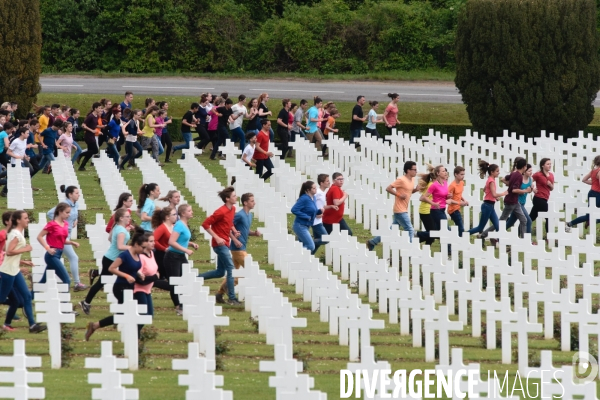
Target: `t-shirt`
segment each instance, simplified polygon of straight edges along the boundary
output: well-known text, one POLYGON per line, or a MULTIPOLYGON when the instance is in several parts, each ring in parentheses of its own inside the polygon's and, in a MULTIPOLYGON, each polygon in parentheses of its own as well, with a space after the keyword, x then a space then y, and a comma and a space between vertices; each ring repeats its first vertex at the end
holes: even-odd
POLYGON ((362 129, 362 124, 363 122, 359 120, 354 120, 354 116, 356 116, 359 118, 363 118, 363 110, 361 106, 357 104, 353 107, 352 114, 352 118, 350 126, 351 131, 352 130, 358 130, 362 129))
POLYGON ((312 121, 312 119, 318 119, 319 113, 318 107, 312 106, 307 112, 308 117, 307 126, 309 134, 313 134, 317 131, 318 127, 318 122, 312 121))
MULTIPOLYGON (((34 144, 34 138, 35 136, 33 132, 31 130, 27 138, 27 144, 34 144)), ((27 149, 26 150, 26 154, 30 157, 37 157, 37 156, 33 148, 29 148, 27 149)))
MULTIPOLYGON (((431 205, 425 201, 421 201, 419 207, 419 214, 429 215, 431 210, 431 205)), ((423 193, 424 194, 431 200, 432 196, 428 191, 433 182, 429 182, 426 187, 423 193)))
POLYGON ((216 109, 216 108, 213 107, 208 113, 210 117, 210 121, 208 123, 208 130, 211 131, 217 131, 218 121, 216 109))
POLYGON ((105 252, 105 257, 113 261, 117 259, 122 250, 118 250, 118 235, 122 233, 125 234, 123 244, 127 244, 130 239, 130 234, 124 226, 120 225, 114 225, 114 226, 111 232, 110 239, 111 237, 110 245, 106 253, 105 252))
MULTIPOLYGON (((131 254, 129 250, 120 253, 118 257, 123 261, 119 267, 119 271, 123 273, 127 274, 135 278, 136 278, 138 272, 142 266, 141 260, 136 261, 131 254)), ((120 276, 116 278, 116 283, 128 283, 126 279, 120 276)))
MULTIPOLYGON (((5 255, 1 266, 0 267, 0 272, 13 276, 17 275, 20 271, 19 267, 22 253, 11 256, 5 255)), ((21 232, 16 229, 12 229, 8 234, 5 242, 4 251, 6 252, 10 243, 17 237, 18 242, 15 250, 21 249, 26 246, 26 242, 25 238, 21 232)))
MULTIPOLYGON (((88 114, 84 121, 84 123, 87 127, 88 128, 95 131, 97 129, 98 123, 98 117, 96 116, 92 113, 88 114)), ((96 134, 91 132, 87 130, 85 130, 84 137, 89 141, 94 138, 95 138, 96 134)))
MULTIPOLYGON (((522 193, 524 194, 519 194, 518 198, 518 202, 523 205, 525 206, 528 193, 522 193)), ((532 185, 532 179, 530 176, 527 183, 523 183, 522 181, 520 189, 522 190, 526 190, 528 188, 532 185)))
POLYGON ((249 144, 247 144, 243 152, 242 158, 242 162, 247 165, 251 165, 250 164, 255 152, 255 147, 249 144), (247 163, 243 160, 243 156, 245 155, 246 157, 247 163))
MULTIPOLYGON (((156 126, 154 129, 154 133, 159 137, 161 137, 163 133, 163 129, 165 129, 165 127, 160 127, 156 126)), ((156 117, 155 120, 155 124, 158 125, 162 125, 165 121, 166 120, 162 118, 164 117, 156 117)))
MULTIPOLYGON (((146 213, 148 217, 152 217, 155 210, 155 205, 154 201, 149 198, 147 198, 141 211, 141 214, 146 213)), ((146 231, 153 231, 151 223, 151 221, 144 221, 139 225, 146 231)))
MULTIPOLYGON (((23 139, 17 138, 10 144, 9 148, 13 153, 15 155, 21 157, 25 155, 26 153, 27 144, 27 140, 23 139)), ((17 161, 22 161, 19 159, 17 159, 13 157, 11 159, 11 164, 13 164, 17 165, 17 161)))
POLYGON ((232 114, 237 116, 237 117, 230 125, 229 123, 229 128, 232 129, 241 128, 241 127, 243 123, 244 116, 248 115, 247 114, 247 108, 243 105, 236 104, 231 107, 232 114))
MULTIPOLYGON (((257 139, 256 146, 259 146, 263 151, 268 152, 269 150, 270 137, 269 132, 265 132, 261 130, 257 135, 257 139)), ((254 159, 257 160, 263 160, 268 158, 268 156, 267 155, 255 150, 254 159)))
POLYGON ((208 107, 200 106, 197 111, 195 115, 196 118, 199 124, 206 128, 207 124, 208 107))
POLYGON ((6 247, 7 231, 5 230, 1 230, 0 233, 0 265, 1 265, 4 259, 5 253, 6 252, 5 247, 6 247))
POLYGON ((484 189, 484 201, 487 201, 496 202, 496 199, 492 194, 491 188, 493 184, 494 189, 496 187, 496 183, 494 178, 490 176, 487 180, 484 189))
POLYGON ((1 133, 0 131, 0 153, 5 151, 5 144, 4 139, 9 137, 6 131, 2 131, 1 133))
POLYGON ((394 202, 393 211, 395 213, 403 213, 408 212, 409 201, 413 191, 414 187, 413 178, 408 178, 407 176, 403 176, 396 179, 391 185, 396 191, 395 204, 394 202), (407 197, 401 200, 400 195, 404 195, 407 197))
MULTIPOLYGON (((326 199, 326 193, 319 188, 317 188, 317 191, 315 195, 315 202, 317 209, 319 209, 323 208, 326 204, 327 200, 326 199)), ((317 225, 322 223, 322 214, 316 216, 313 225, 317 225)))
POLYGON ((335 118, 330 116, 327 121, 326 123, 326 127, 329 126, 329 130, 328 128, 325 129, 323 133, 327 136, 335 127, 336 120, 335 119, 335 118))
POLYGON ((171 232, 165 223, 164 223, 155 229, 154 233, 155 243, 155 248, 160 251, 166 252, 169 246, 168 242, 170 238, 171 232))
MULTIPOLYGON (((235 205, 230 210, 225 204, 219 208, 203 222, 202 227, 206 229, 210 228, 216 235, 225 241, 225 246, 229 247, 230 241, 230 234, 235 214, 235 205)), ((217 247, 216 239, 213 238, 211 242, 212 247, 217 247)))
MULTIPOLYGON (((322 221, 324 224, 328 224, 339 223, 343 217, 345 206, 345 201, 338 206, 338 210, 331 208, 325 210, 323 214, 322 221)), ((344 195, 343 190, 338 186, 335 185, 331 186, 326 194, 326 205, 334 205, 334 199, 341 199, 344 195)))
MULTIPOLYGON (((176 222, 173 228, 173 233, 178 232, 179 236, 176 241, 179 245, 183 247, 184 249, 188 247, 191 236, 191 232, 188 226, 180 220, 176 222)), ((169 246, 168 251, 183 254, 185 253, 171 246, 169 246)))
POLYGON ((144 137, 151 138, 154 136, 154 128, 151 127, 151 125, 155 125, 155 118, 152 114, 148 114, 145 119, 144 128, 142 129, 144 137))
POLYGON ((47 223, 43 229, 47 231, 46 240, 47 244, 51 247, 57 249, 64 249, 64 244, 67 239, 68 235, 68 222, 64 221, 62 226, 53 220, 47 223))
MULTIPOLYGON (((189 109, 184 115, 182 119, 190 124, 193 124, 193 112, 189 109)), ((192 128, 188 125, 182 123, 181 126, 181 132, 184 133, 190 133, 192 128)))
POLYGON ((387 114, 384 118, 387 124, 394 126, 396 125, 397 121, 398 108, 397 105, 394 105, 390 104, 386 107, 385 112, 386 110, 387 114))
MULTIPOLYGON (((156 275, 158 271, 158 266, 155 258, 153 253, 151 251, 151 256, 149 256, 144 253, 140 254, 141 267, 140 271, 144 276, 148 277, 156 275)), ((150 294, 154 283, 151 283, 142 285, 138 283, 134 284, 134 293, 138 292, 142 292, 150 294)))
POLYGON ((121 106, 121 110, 123 111, 127 108, 132 109, 132 105, 131 103, 127 103, 124 101, 119 105, 121 106))
POLYGON ((448 193, 448 184, 445 180, 443 184, 436 180, 432 184, 427 191, 432 195, 432 201, 439 204, 439 209, 445 210, 446 206, 446 201, 448 193))
POLYGON ((233 113, 232 109, 225 106, 223 106, 217 108, 217 113, 221 114, 222 115, 218 117, 218 127, 227 127, 229 118, 233 113))
MULTIPOLYGON (((283 108, 282 108, 279 113, 278 116, 278 120, 280 119, 283 123, 288 124, 289 116, 289 112, 283 108)), ((284 127, 278 124, 277 125, 277 129, 280 130, 288 130, 288 126, 284 127)))
POLYGON ((73 143, 73 137, 74 136, 70 135, 63 134, 59 137, 58 142, 63 148, 63 153, 65 157, 66 158, 70 160, 72 147, 73 143))
POLYGON ((120 121, 113 119, 108 123, 108 131, 111 137, 114 138, 118 138, 121 131, 121 128, 120 121))
POLYGON ((374 109, 371 109, 368 114, 367 123, 366 128, 372 129, 376 129, 376 124, 375 122, 371 122, 377 120, 377 114, 374 109))
POLYGON ((514 189, 519 189, 521 185, 523 176, 519 171, 515 171, 511 173, 510 178, 508 182, 508 193, 505 197, 504 202, 506 204, 518 204, 518 194, 513 192, 514 189))
POLYGON ((253 213, 247 213, 243 208, 236 213, 234 218, 233 225, 235 226, 236 230, 240 232, 240 236, 236 239, 243 245, 237 248, 233 241, 231 241, 230 246, 230 251, 237 251, 246 250, 249 235, 253 217, 253 213))
POLYGON ((43 143, 48 147, 43 149, 43 154, 48 154, 53 153, 55 148, 56 148, 56 141, 58 138, 57 130, 56 132, 53 128, 48 128, 42 132, 41 135, 43 139, 43 143))
POLYGON ((49 118, 44 114, 42 114, 38 119, 40 127, 39 128, 39 132, 41 132, 49 127, 49 118))
MULTIPOLYGON (((453 193, 451 199, 460 203, 464 189, 464 179, 459 183, 455 180, 449 185, 448 190, 449 193, 453 193)), ((460 210, 460 204, 452 204, 448 206, 448 213, 451 214, 456 211, 460 210)))
MULTIPOLYGON (((268 113, 269 111, 268 107, 265 104, 261 103, 260 103, 258 107, 259 113, 259 115, 261 110, 262 112, 262 114, 268 113)), ((262 115, 264 116, 258 118, 264 119, 270 117, 267 115, 262 115)))
POLYGON ((537 192, 534 197, 537 197, 548 200, 550 196, 550 189, 547 184, 547 182, 554 183, 554 177, 553 173, 549 172, 549 176, 547 178, 543 172, 539 171, 534 173, 532 177, 535 182, 536 182, 537 192))
POLYGON ((297 132, 299 132, 301 128, 298 125, 298 123, 301 123, 304 114, 304 110, 302 108, 298 108, 294 115, 294 123, 293 121, 292 131, 297 132))

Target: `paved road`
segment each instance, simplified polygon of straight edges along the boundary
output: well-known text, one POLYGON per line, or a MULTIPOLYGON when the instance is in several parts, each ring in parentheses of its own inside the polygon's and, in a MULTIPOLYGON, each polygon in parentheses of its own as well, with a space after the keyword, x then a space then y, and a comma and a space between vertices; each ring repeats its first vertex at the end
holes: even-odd
POLYGON ((256 97, 263 92, 267 92, 274 98, 304 98, 308 100, 317 95, 326 100, 355 101, 358 94, 366 96, 367 100, 374 99, 385 101, 389 92, 400 93, 401 101, 412 102, 462 103, 460 94, 452 83, 412 83, 330 82, 325 83, 289 80, 219 80, 196 78, 153 77, 149 78, 103 78, 81 77, 42 77, 40 81, 43 92, 111 94, 123 94, 126 90, 141 95, 182 95, 195 96, 208 91, 215 93, 228 92, 236 96, 243 93, 250 97, 256 97))

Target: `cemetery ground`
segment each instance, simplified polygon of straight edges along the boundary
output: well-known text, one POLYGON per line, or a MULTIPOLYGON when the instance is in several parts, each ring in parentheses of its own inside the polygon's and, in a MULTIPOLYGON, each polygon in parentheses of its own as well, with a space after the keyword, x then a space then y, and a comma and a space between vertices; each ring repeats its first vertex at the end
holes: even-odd
MULTIPOLYGON (((40 355, 43 359, 44 385, 47 399, 72 399, 87 398, 93 386, 87 383, 87 373, 96 371, 83 369, 85 357, 99 357, 101 340, 113 340, 114 354, 121 355, 123 348, 117 330, 111 327, 97 331, 88 343, 83 340, 86 324, 90 321, 96 321, 109 314, 105 294, 101 291, 93 303, 90 317, 80 312, 74 325, 73 356, 70 367, 51 370, 46 333, 36 335, 27 333, 25 318, 15 324, 16 332, 6 334, 0 341, 0 354, 12 353, 12 339, 25 338, 27 355, 40 355)), ((303 302, 300 294, 267 263, 267 241, 251 237, 248 251, 298 310, 298 317, 308 319, 307 328, 294 328, 294 351, 298 359, 305 361, 306 372, 315 378, 315 389, 327 392, 330 399, 339 398, 339 370, 345 368, 348 361, 348 347, 337 345, 338 338, 328 334, 328 323, 319 322, 319 314, 310 311, 310 303, 303 302)), ((230 317, 230 326, 221 328, 217 341, 219 347, 228 349, 225 354, 219 356, 223 369, 216 372, 225 376, 224 389, 233 390, 235 399, 255 399, 274 398, 274 389, 268 387, 268 377, 273 374, 258 371, 259 360, 273 360, 273 347, 265 343, 265 336, 257 332, 257 328, 243 309, 225 305, 223 314, 230 317)), ((175 315, 168 293, 155 289, 153 293, 155 306, 155 317, 152 325, 158 332, 157 339, 147 344, 148 352, 146 365, 134 373, 134 387, 140 388, 140 399, 183 399, 185 388, 177 385, 177 376, 180 372, 171 370, 171 359, 187 357, 187 342, 192 341, 192 334, 187 332, 187 322, 175 315)), ((435 363, 424 363, 424 348, 412 348, 412 336, 400 336, 398 324, 387 324, 387 315, 377 313, 377 304, 371 304, 374 318, 386 320, 386 329, 371 331, 371 340, 378 358, 389 361, 394 369, 418 369, 434 368, 435 363)), ((94 222, 96 213, 102 213, 108 219, 110 212, 102 191, 94 168, 90 167, 87 172, 77 172, 88 207, 87 211, 80 211, 79 229, 80 247, 77 252, 80 258, 80 272, 83 282, 88 284, 87 271, 95 267, 89 243, 85 238, 84 224, 94 222)), ((450 334, 450 346, 464 348, 464 362, 480 362, 483 374, 489 369, 503 375, 507 369, 513 375, 517 369, 515 353, 512 365, 501 365, 501 349, 486 350, 481 339, 471 337, 469 325, 463 331, 450 334)), ((191 258, 195 267, 203 271, 213 268, 209 261, 209 244, 198 233, 198 228, 206 215, 194 203, 192 194, 185 188, 183 170, 174 162, 163 167, 176 186, 194 207, 194 218, 191 223, 199 248, 191 258)), ((573 352, 560 352, 560 343, 555 340, 544 340, 541 334, 529 334, 530 363, 539 360, 540 349, 552 349, 556 365, 570 364, 573 352)), ((42 190, 34 193, 35 212, 46 211, 57 203, 57 197, 52 176, 38 174, 31 183, 42 190)), ((205 153, 198 158, 223 185, 227 184, 224 169, 215 161, 210 161, 205 153)), ((136 169, 123 171, 123 175, 130 189, 135 192, 142 182, 141 172, 136 169)), ((372 235, 351 220, 350 225, 362 243, 372 235)), ((87 292, 76 292, 71 294, 73 305, 83 299, 87 292)), ((207 282, 213 294, 220 283, 218 279, 207 282)), ((0 198, 0 205, 6 207, 5 198, 0 198)), ((253 228, 261 226, 255 219, 253 228)), ((321 249, 317 256, 324 255, 321 249)), ((211 196, 217 193, 206 193, 211 196)))

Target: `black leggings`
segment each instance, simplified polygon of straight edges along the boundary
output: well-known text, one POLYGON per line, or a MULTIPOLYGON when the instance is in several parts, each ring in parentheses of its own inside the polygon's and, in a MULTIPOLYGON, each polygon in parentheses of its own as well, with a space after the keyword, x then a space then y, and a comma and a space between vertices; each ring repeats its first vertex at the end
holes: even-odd
POLYGON ((170 292, 170 286, 167 279, 167 275, 164 266, 164 260, 165 252, 155 249, 154 252, 154 257, 156 261, 158 267, 158 271, 160 279, 154 282, 154 287, 170 292))
MULTIPOLYGON (((549 208, 548 207, 548 200, 535 196, 534 196, 532 200, 533 206, 529 215, 532 222, 536 220, 538 216, 538 212, 547 212, 549 208)), ((545 226, 546 234, 548 231, 548 220, 546 217, 545 222, 545 226)))
POLYGON ((286 156, 289 150, 289 139, 290 137, 289 130, 280 126, 277 130, 278 135, 280 140, 280 149, 282 153, 280 157, 281 159, 285 159, 286 156))
MULTIPOLYGON (((124 300, 124 290, 128 289, 133 290, 134 286, 133 284, 125 283, 115 283, 113 286, 113 295, 118 299, 118 304, 122 304, 124 300)), ((105 318, 99 321, 100 328, 106 327, 114 324, 114 316, 110 316, 105 318)))
POLYGON ((102 259, 102 269, 100 275, 97 280, 92 286, 89 290, 85 300, 86 304, 91 304, 93 300, 96 295, 105 285, 101 282, 101 276, 106 276, 113 275, 109 272, 109 268, 113 261, 104 256, 102 259))
POLYGON ((85 136, 84 140, 87 145, 87 150, 84 154, 82 163, 80 168, 84 168, 89 159, 99 152, 98 145, 97 145, 95 137, 91 137, 85 136))
POLYGON ((172 140, 170 136, 170 133, 166 132, 163 132, 161 138, 161 143, 163 146, 165 150, 165 161, 169 161, 171 155, 173 144, 172 145, 172 140))
POLYGON ((196 140, 200 140, 200 142, 195 146, 200 149, 204 149, 211 141, 211 138, 205 127, 204 127, 200 125, 198 126, 197 126, 196 130, 199 136, 196 140))
MULTIPOLYGON (((167 281, 172 277, 181 277, 182 273, 182 265, 187 262, 185 255, 186 254, 167 251, 164 258, 164 265, 167 281)), ((173 285, 169 285, 170 287, 170 296, 175 307, 180 306, 179 295, 175 293, 173 285)))
MULTIPOLYGON (((419 213, 420 219, 424 226, 426 231, 428 232, 432 230, 436 230, 436 224, 434 219, 431 214, 423 214, 419 213)), ((431 245, 435 240, 435 238, 432 238, 427 235, 426 235, 422 238, 420 238, 420 242, 424 242, 429 245, 431 245)))

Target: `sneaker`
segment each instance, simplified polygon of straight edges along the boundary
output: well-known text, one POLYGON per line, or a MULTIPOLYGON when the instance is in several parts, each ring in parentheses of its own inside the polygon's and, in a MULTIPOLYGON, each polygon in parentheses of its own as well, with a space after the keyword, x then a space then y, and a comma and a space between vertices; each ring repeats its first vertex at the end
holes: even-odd
POLYGON ((226 156, 225 155, 221 155, 220 157, 219 155, 220 160, 226 160, 226 156))
POLYGON ((32 187, 32 190, 35 191, 40 191, 41 189, 36 187, 32 187))
POLYGON ((101 155, 97 154, 92 157, 94 158, 100 158, 100 156, 101 155))
POLYGON ((490 238, 490 241, 492 245, 492 246, 497 247, 498 247, 498 242, 500 242, 496 239, 492 238, 491 240, 490 238))
POLYGON ((226 303, 223 298, 223 294, 219 293, 218 292, 215 296, 216 302, 218 304, 224 304, 226 303))
POLYGON ((80 283, 79 283, 75 285, 73 290, 76 292, 87 290, 89 287, 87 285, 80 283))
POLYGON ((85 335, 85 340, 88 341, 89 341, 89 339, 95 331, 94 324, 93 322, 89 322, 87 328, 85 335))
POLYGON ((367 241, 366 245, 369 251, 373 251, 375 247, 371 241, 367 241))
POLYGON ((181 316, 183 315, 183 310, 180 304, 179 306, 175 307, 175 309, 176 315, 181 316))
POLYGON ((43 324, 39 323, 36 323, 29 328, 29 332, 32 333, 39 333, 46 330, 47 328, 47 326, 43 324))
POLYGON ((243 304, 236 299, 232 299, 234 300, 230 300, 226 303, 233 306, 240 306, 243 304))
POLYGON ((158 163, 159 168, 160 167, 163 167, 165 165, 162 163, 158 163))
POLYGON ((565 231, 566 233, 570 233, 572 231, 572 227, 570 223, 571 222, 567 222, 565 226, 565 231))
POLYGON ((236 182, 236 178, 234 175, 231 180, 231 184, 229 185, 233 186, 236 182))
POLYGON ((91 305, 86 303, 83 299, 82 301, 79 302, 79 304, 81 307, 83 312, 87 315, 91 314, 90 313, 91 305))
POLYGON ((17 330, 9 325, 3 325, 2 329, 7 332, 13 332, 17 330))
POLYGON ((98 276, 99 278, 99 273, 98 269, 90 269, 88 272, 89 277, 90 281, 90 285, 91 287, 94 283, 94 281, 98 276))

